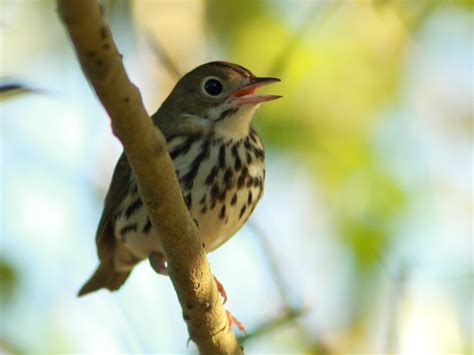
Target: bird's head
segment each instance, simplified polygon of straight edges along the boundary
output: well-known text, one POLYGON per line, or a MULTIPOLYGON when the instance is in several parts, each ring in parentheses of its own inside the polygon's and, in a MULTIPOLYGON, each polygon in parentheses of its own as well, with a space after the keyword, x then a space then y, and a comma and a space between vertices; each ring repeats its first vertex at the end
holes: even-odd
POLYGON ((216 137, 239 139, 245 137, 248 133, 251 121, 256 109, 262 103, 282 97, 277 95, 256 94, 256 89, 262 86, 280 81, 278 78, 257 77, 248 70, 238 65, 226 62, 210 62, 196 68, 182 77, 178 82, 155 116, 158 125, 166 132, 173 134, 183 134, 197 132, 214 133, 216 137))

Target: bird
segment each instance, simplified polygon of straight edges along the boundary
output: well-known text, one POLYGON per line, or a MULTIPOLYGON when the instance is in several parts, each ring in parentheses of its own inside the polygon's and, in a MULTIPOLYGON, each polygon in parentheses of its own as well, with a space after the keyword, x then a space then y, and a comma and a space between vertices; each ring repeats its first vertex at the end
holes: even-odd
MULTIPOLYGON (((215 250, 235 234, 242 227, 254 210, 263 193, 265 176, 264 151, 261 139, 252 126, 252 120, 257 109, 262 103, 278 99, 280 95, 257 94, 255 89, 281 80, 273 77, 258 77, 242 66, 225 61, 215 61, 200 65, 183 76, 152 117, 153 122, 161 131, 166 139, 168 151, 173 163, 186 205, 198 228, 200 237, 207 253, 215 250)), ((166 256, 158 235, 154 229, 138 191, 138 187, 126 156, 123 152, 115 167, 96 234, 96 243, 99 265, 94 273, 79 291, 79 297, 103 288, 113 291, 119 289, 127 279, 135 265, 146 259, 157 273, 166 275, 166 256)), ((218 289, 222 287, 216 278, 218 289)))

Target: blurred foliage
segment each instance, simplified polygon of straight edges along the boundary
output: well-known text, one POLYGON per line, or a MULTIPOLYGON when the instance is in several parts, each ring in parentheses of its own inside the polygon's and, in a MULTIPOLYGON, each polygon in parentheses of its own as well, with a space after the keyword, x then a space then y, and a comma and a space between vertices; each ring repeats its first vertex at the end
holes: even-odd
POLYGON ((16 271, 12 265, 4 259, 0 259, 0 303, 1 307, 4 307, 12 300, 16 286, 18 282, 18 276, 16 271))
POLYGON ((422 23, 432 12, 434 10, 439 6, 450 7, 454 8, 458 7, 462 7, 470 11, 474 10, 474 2, 469 0, 454 0, 450 1, 434 0, 425 0, 414 2, 409 2, 401 0, 374 0, 373 5, 379 9, 387 9, 390 11, 395 11, 404 21, 407 25, 411 25, 413 30, 415 30, 418 24, 422 23))
POLYGON ((14 98, 27 94, 36 93, 40 93, 40 91, 29 87, 26 85, 20 83, 14 82, 9 82, 7 83, 0 83, 0 101, 13 99, 14 98))
MULTIPOLYGON (((303 284, 295 284, 285 271, 293 266, 281 261, 281 254, 272 254, 273 238, 259 240, 264 255, 260 261, 270 270, 268 284, 276 285, 279 299, 271 302, 282 306, 281 312, 250 325, 248 347, 258 339, 266 337, 266 343, 299 344, 307 354, 347 353, 359 347, 373 330, 374 299, 380 296, 380 274, 385 272, 399 294, 387 307, 394 317, 401 317, 404 298, 401 294, 407 280, 395 277, 385 267, 384 259, 397 242, 394 227, 417 197, 387 167, 387 155, 381 154, 377 141, 380 127, 400 114, 388 117, 385 112, 400 104, 406 91, 407 59, 426 23, 442 11, 460 10, 471 14, 474 4, 471 0, 424 0, 284 1, 262 0, 202 0, 203 8, 188 5, 195 2, 105 0, 104 9, 132 77, 140 72, 149 86, 168 92, 168 88, 154 75, 150 75, 150 68, 156 66, 153 56, 175 77, 183 69, 198 65, 202 59, 223 59, 239 63, 260 75, 282 77, 282 83, 268 88, 272 93, 283 94, 284 98, 264 107, 254 122, 270 153, 289 156, 305 167, 329 217, 330 234, 337 236, 336 244, 344 250, 337 262, 348 263, 351 275, 334 275, 332 270, 328 273, 330 280, 323 291, 316 290, 304 306, 291 303, 303 297, 307 287, 325 272, 317 269, 312 275, 298 275, 303 284), (186 38, 196 39, 196 56, 185 55, 181 47, 172 45, 186 38), (317 322, 328 321, 329 327, 314 326, 304 318, 317 312, 317 322), (343 307, 325 314, 319 309, 320 304, 333 306, 332 302, 343 307), (348 293, 343 301, 318 302, 327 294, 336 299, 344 292, 348 293), (180 17, 179 13, 190 9, 197 10, 188 17, 180 17), (163 23, 159 30, 150 25, 151 21, 163 23), (205 36, 195 36, 189 32, 202 30, 205 36), (148 45, 144 51, 140 44, 142 38, 148 45), (338 282, 348 284, 330 289, 338 282), (339 323, 330 323, 339 316, 339 323), (167 37, 169 43, 159 42, 167 37), (189 27, 191 19, 197 23, 189 27), (146 58, 146 50, 153 54, 146 58)), ((52 14, 53 1, 22 3, 18 14, 29 7, 28 25, 21 28, 37 32, 36 26, 49 33, 47 41, 41 40, 19 42, 17 60, 24 66, 42 73, 57 55, 71 52, 55 19, 47 19, 57 27, 47 27, 38 12, 52 14), (40 68, 34 66, 40 50, 44 51, 40 68)), ((0 260, 0 304, 4 306, 11 301, 19 281, 26 282, 6 260, 0 260)), ((0 100, 37 91, 18 81, 0 86, 0 100)), ((70 56, 66 64, 56 65, 45 76, 58 76, 57 87, 78 85, 65 73, 74 59, 70 56)), ((64 323, 53 319, 54 326, 48 335, 50 349, 68 349, 57 338, 64 323)), ((468 303, 472 295, 472 281, 458 285, 459 306, 468 303)), ((394 333, 386 348, 395 353, 399 337, 396 318, 386 321, 394 333)), ((472 135, 472 116, 469 111, 457 129, 472 135)), ((314 235, 297 235, 302 245, 314 245, 314 235)), ((0 333, 0 350, 17 348, 6 344, 0 333)), ((21 32, 14 24, 7 22, 9 33, 21 32)), ((469 324, 465 309, 460 307, 459 314, 469 324)), ((63 254, 55 252, 46 256, 49 261, 63 254)), ((56 289, 48 287, 47 300, 56 289)), ((457 121, 450 120, 447 124, 451 130, 457 121)), ((76 93, 69 103, 79 100, 76 93)), ((36 277, 35 272, 28 272, 28 277, 36 277)), ((143 331, 132 324, 133 331, 143 331)))
POLYGON ((390 221, 402 211, 406 197, 391 175, 383 171, 371 144, 371 132, 376 122, 380 108, 395 98, 399 89, 400 72, 403 65, 403 57, 409 34, 392 12, 380 13, 370 4, 363 6, 343 6, 338 2, 308 2, 304 21, 297 29, 283 17, 284 9, 270 8, 277 3, 261 1, 242 2, 238 1, 208 1, 206 22, 218 36, 236 62, 247 64, 259 73, 282 76, 283 84, 278 89, 284 96, 283 102, 268 106, 257 123, 267 145, 295 153, 312 171, 326 198, 325 204, 330 208, 340 236, 352 251, 361 270, 370 270, 379 259, 391 236, 389 231, 390 221), (274 72, 267 73, 268 68, 273 68, 274 72), (324 13, 331 14, 326 19, 324 13))
MULTIPOLYGON (((210 32, 217 35, 220 44, 233 60, 253 69, 257 74, 281 76, 282 82, 277 91, 285 96, 281 101, 265 107, 255 122, 267 145, 284 152, 290 152, 312 172, 315 183, 324 198, 323 204, 329 210, 332 225, 341 241, 353 257, 355 275, 352 281, 351 300, 347 305, 347 312, 353 323, 353 331, 348 329, 346 342, 360 341, 368 310, 373 307, 373 294, 378 274, 388 271, 382 265, 394 242, 393 227, 406 210, 408 202, 412 198, 394 175, 385 170, 386 162, 382 160, 373 141, 385 107, 399 100, 407 50, 415 33, 440 6, 456 6, 456 4, 437 1, 387 1, 376 4, 365 1, 353 2, 300 2, 303 21, 296 27, 286 16, 285 3, 266 1, 240 2, 242 1, 207 1, 207 23, 210 32)), ((325 348, 318 347, 317 353, 329 352, 325 348)))
MULTIPOLYGON (((280 76, 283 82, 277 89, 285 98, 263 109, 255 123, 267 146, 285 152, 290 152, 312 172, 315 184, 323 197, 337 236, 353 257, 355 275, 352 284, 352 298, 346 309, 353 321, 354 332, 347 331, 348 343, 360 338, 361 327, 366 321, 367 309, 373 307, 372 297, 377 273, 388 271, 380 267, 394 242, 393 227, 406 210, 409 200, 413 198, 393 173, 385 170, 386 162, 382 160, 373 141, 385 107, 398 102, 405 68, 406 52, 416 33, 437 9, 460 7, 474 9, 473 1, 414 1, 392 0, 346 2, 342 1, 318 1, 298 2, 300 22, 296 26, 291 19, 290 5, 296 2, 207 0, 206 5, 206 24, 210 33, 217 37, 217 43, 232 60, 250 68, 257 74, 280 76)), ((324 347, 318 347, 317 353, 328 352, 324 347)))

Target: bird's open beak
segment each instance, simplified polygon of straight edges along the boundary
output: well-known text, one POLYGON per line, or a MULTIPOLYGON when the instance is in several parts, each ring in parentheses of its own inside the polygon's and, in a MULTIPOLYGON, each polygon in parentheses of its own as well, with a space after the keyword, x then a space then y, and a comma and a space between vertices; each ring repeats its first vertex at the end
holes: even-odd
POLYGON ((242 105, 245 104, 255 104, 269 101, 277 99, 283 97, 280 95, 274 95, 256 94, 255 92, 257 88, 276 82, 280 82, 280 79, 276 78, 266 77, 255 77, 251 79, 250 84, 243 86, 245 87, 240 88, 231 94, 231 99, 236 102, 242 105))

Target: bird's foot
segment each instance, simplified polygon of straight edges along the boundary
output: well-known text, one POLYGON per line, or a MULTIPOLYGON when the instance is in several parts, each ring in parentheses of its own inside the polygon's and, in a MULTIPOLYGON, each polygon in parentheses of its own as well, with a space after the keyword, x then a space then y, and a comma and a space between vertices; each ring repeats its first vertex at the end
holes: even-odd
POLYGON ((237 319, 234 317, 233 316, 230 311, 226 310, 226 312, 230 326, 229 330, 230 328, 231 330, 232 326, 236 326, 241 333, 245 336, 247 335, 244 325, 237 319))
POLYGON ((151 266, 156 273, 163 275, 168 276, 167 268, 164 260, 164 256, 162 254, 153 252, 149 254, 149 261, 151 266))
POLYGON ((215 284, 216 282, 217 289, 223 300, 223 304, 225 304, 226 303, 228 298, 225 290, 223 286, 215 276, 214 275, 215 284))
MULTIPOLYGON (((157 253, 150 253, 149 257, 149 261, 151 266, 156 273, 164 275, 168 275, 167 268, 164 259, 164 255, 157 253)), ((226 310, 226 312, 231 329, 235 325, 239 330, 239 331, 246 335, 246 331, 244 326, 239 320, 232 316, 230 311, 226 310)), ((225 290, 222 284, 214 275, 214 280, 216 284, 217 289, 223 300, 223 304, 225 304, 228 298, 225 290)))
MULTIPOLYGON (((240 332, 246 335, 246 331, 244 326, 239 320, 234 317, 233 316, 230 311, 226 310, 226 312, 230 326, 229 329, 233 328, 232 327, 232 326, 236 326, 240 332)), ((216 282, 217 289, 223 300, 223 304, 225 304, 228 298, 225 290, 223 286, 215 276, 214 275, 215 284, 216 282)))

